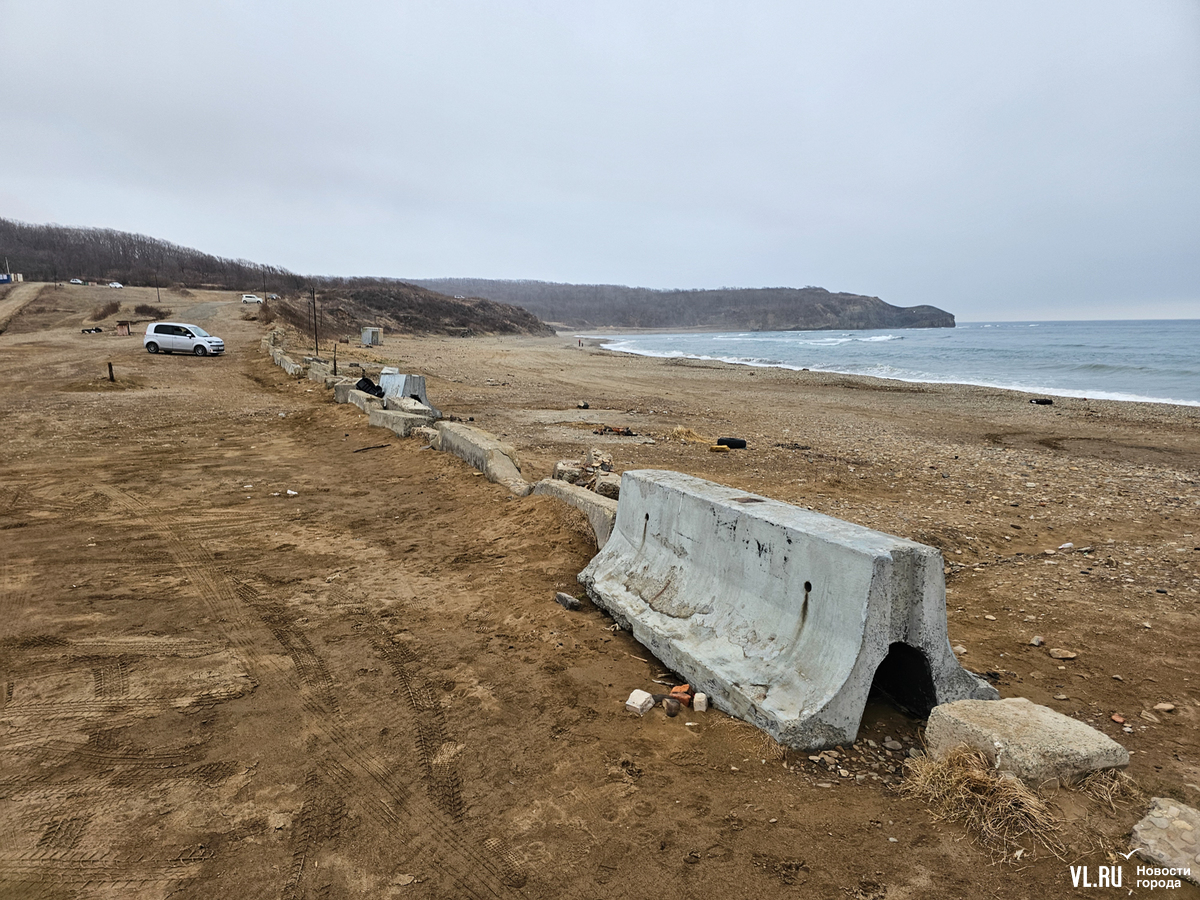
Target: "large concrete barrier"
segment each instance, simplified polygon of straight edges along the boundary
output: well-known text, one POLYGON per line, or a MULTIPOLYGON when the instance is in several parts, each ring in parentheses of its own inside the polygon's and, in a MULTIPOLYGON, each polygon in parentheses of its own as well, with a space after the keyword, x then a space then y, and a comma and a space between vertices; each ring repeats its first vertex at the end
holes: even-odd
POLYGON ((393 370, 386 369, 379 375, 379 387, 384 390, 385 399, 388 403, 388 408, 399 408, 391 405, 394 401, 404 398, 417 401, 424 406, 433 410, 436 417, 440 417, 440 413, 433 407, 428 398, 425 377, 420 375, 410 374, 402 374, 393 370))
POLYGON ((796 750, 823 748, 854 741, 873 682, 901 706, 924 716, 937 704, 960 699, 995 699, 997 691, 959 666, 947 638, 943 562, 937 549, 676 472, 643 470, 623 473, 615 531, 578 578, 594 600, 658 657, 724 711, 753 723, 796 750))
POLYGON ((505 444, 489 433, 463 424, 439 421, 436 426, 439 433, 438 449, 451 453, 463 459, 480 471, 492 482, 503 484, 518 496, 525 496, 531 492, 531 486, 522 478, 515 449, 511 445, 505 444))
POLYGON ((577 508, 584 513, 594 534, 598 548, 603 548, 612 533, 618 509, 617 501, 602 496, 592 491, 559 479, 544 479, 533 484, 533 494, 552 496, 577 508))

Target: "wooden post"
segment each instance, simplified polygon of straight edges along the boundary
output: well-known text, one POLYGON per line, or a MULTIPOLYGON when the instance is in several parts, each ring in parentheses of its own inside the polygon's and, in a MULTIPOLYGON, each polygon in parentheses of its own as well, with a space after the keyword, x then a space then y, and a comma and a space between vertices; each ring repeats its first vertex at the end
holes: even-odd
POLYGON ((333 346, 333 369, 332 373, 335 377, 338 375, 337 366, 337 347, 336 342, 333 346))
POLYGON ((113 367, 112 363, 109 361, 107 365, 108 369, 108 382, 115 382, 113 367))

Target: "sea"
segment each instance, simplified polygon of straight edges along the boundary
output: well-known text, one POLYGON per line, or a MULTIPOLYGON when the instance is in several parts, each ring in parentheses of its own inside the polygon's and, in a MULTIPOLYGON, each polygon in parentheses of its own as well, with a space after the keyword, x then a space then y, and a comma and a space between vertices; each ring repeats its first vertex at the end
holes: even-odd
POLYGON ((1048 395, 1200 406, 1200 319, 1179 320, 1001 322, 967 322, 952 328, 845 331, 805 331, 592 335, 608 350, 662 358, 684 357, 754 366, 864 375, 910 382, 980 385, 1048 395))

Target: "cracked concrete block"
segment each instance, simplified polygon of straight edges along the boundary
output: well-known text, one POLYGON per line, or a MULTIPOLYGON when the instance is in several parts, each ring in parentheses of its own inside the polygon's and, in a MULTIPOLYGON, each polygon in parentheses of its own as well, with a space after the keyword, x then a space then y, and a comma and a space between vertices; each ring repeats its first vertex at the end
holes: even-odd
POLYGON ((407 437, 417 428, 428 425, 430 420, 426 417, 413 415, 404 412, 387 410, 380 408, 375 408, 368 411, 368 422, 370 426, 376 427, 387 428, 400 437, 407 437))
POLYGON ((398 397, 390 397, 384 396, 384 405, 386 409, 398 411, 426 418, 427 425, 432 423, 441 416, 437 411, 412 398, 398 397))
POLYGON ((347 379, 338 383, 333 386, 335 402, 340 404, 349 403, 350 399, 349 394, 355 389, 356 380, 347 379))
POLYGON ((873 681, 899 704, 922 716, 939 703, 968 698, 996 698, 996 690, 958 665, 947 638, 943 560, 936 549, 786 504, 674 472, 642 470, 624 473, 614 532, 578 578, 593 599, 666 665, 708 696, 710 705, 757 725, 787 746, 798 749, 820 749, 854 741, 873 681))
POLYGON ((348 402, 357 406, 365 412, 370 413, 371 409, 383 409, 383 400, 360 390, 353 389, 348 392, 348 402))
POLYGON ((591 491, 562 480, 545 479, 533 484, 533 494, 552 496, 577 508, 586 516, 594 534, 598 548, 603 548, 612 532, 617 513, 618 505, 616 501, 601 496, 591 491))
POLYGON ((1021 697, 995 701, 963 700, 938 706, 929 717, 926 730, 927 749, 934 758, 942 758, 954 747, 964 744, 981 751, 993 766, 1012 774, 1034 787, 1056 779, 1063 784, 1070 784, 1095 771, 1126 766, 1129 761, 1128 751, 1109 737, 1079 721, 1021 697))
POLYGON ((288 375, 297 376, 304 374, 304 365, 294 362, 291 358, 284 354, 280 353, 276 360, 277 365, 285 371, 288 375))
POLYGON ((482 472, 490 481, 504 485, 518 496, 526 496, 533 488, 522 478, 515 448, 499 441, 493 434, 464 424, 439 421, 436 426, 440 434, 439 449, 454 454, 482 472))

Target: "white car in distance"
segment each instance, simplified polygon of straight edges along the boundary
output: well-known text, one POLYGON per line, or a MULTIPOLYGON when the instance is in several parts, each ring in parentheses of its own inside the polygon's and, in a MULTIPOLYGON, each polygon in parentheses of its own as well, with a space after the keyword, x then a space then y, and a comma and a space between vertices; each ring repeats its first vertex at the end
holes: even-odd
POLYGON ((193 324, 170 322, 157 322, 148 324, 143 341, 145 349, 153 355, 161 351, 168 354, 178 351, 198 356, 219 355, 224 353, 225 345, 221 338, 208 334, 205 330, 193 324))
POLYGON ((120 289, 124 287, 120 282, 112 281, 114 282, 109 282, 107 286, 110 288, 120 289))
POLYGON ((245 304, 262 303, 262 299, 253 294, 243 294, 241 298, 241 303, 245 304))

